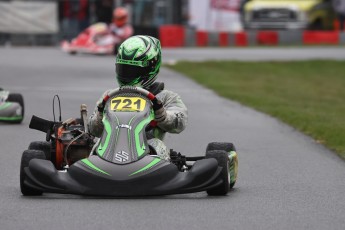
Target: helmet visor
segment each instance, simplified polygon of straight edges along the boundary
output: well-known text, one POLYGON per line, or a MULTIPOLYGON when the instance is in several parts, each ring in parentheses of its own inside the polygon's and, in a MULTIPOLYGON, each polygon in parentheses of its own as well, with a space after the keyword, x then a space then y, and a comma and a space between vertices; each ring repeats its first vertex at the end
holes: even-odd
POLYGON ((116 63, 116 70, 117 78, 120 84, 123 85, 134 85, 140 82, 144 76, 147 76, 150 70, 150 67, 143 67, 131 65, 123 64, 116 63))

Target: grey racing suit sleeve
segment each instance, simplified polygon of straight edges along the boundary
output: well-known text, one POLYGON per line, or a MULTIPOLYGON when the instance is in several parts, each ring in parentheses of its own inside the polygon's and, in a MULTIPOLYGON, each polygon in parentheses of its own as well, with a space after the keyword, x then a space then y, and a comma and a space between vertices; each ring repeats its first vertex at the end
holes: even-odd
MULTIPOLYGON (((188 117, 187 107, 185 105, 178 94, 167 90, 163 90, 155 96, 162 102, 167 114, 166 118, 161 122, 158 125, 155 129, 148 134, 148 139, 153 138, 158 138, 162 140, 166 132, 173 133, 179 133, 183 131, 187 125, 188 117)), ((103 116, 99 111, 98 113, 97 105, 110 90, 107 90, 98 101, 95 107, 94 111, 91 115, 88 120, 88 127, 90 134, 100 138, 104 128, 102 122, 103 116)))
POLYGON ((173 133, 178 133, 182 132, 185 128, 187 124, 188 119, 188 115, 187 108, 183 102, 178 94, 168 90, 164 90, 155 96, 162 102, 167 114, 167 115, 164 121, 158 123, 158 127, 164 131, 166 132, 173 133))

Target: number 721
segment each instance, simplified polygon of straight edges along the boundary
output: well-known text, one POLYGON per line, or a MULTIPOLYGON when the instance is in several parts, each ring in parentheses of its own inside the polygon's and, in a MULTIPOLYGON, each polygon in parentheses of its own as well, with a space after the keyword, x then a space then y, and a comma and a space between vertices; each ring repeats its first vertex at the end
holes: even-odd
POLYGON ((145 107, 146 103, 146 100, 143 99, 138 97, 117 97, 111 100, 111 110, 122 111, 143 111, 145 107))

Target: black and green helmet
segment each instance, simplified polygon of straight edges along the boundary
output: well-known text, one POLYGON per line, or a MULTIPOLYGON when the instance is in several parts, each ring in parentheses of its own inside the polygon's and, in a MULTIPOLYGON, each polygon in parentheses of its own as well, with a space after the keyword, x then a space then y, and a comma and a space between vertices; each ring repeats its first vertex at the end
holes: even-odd
POLYGON ((120 86, 127 85, 136 86, 140 86, 144 88, 149 88, 153 83, 156 79, 160 68, 161 62, 161 48, 160 41, 153 37, 149 36, 138 35, 129 38, 122 43, 119 48, 116 58, 116 77, 118 82, 120 86))

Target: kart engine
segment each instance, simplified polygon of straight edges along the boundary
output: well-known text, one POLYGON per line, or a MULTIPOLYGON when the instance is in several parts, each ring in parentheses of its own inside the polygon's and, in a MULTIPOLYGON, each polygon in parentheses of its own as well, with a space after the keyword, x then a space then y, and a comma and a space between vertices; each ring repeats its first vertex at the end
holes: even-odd
POLYGON ((82 104, 80 110, 81 114, 81 118, 71 118, 61 123, 61 111, 60 114, 60 121, 56 122, 54 114, 54 121, 45 120, 36 116, 32 116, 29 127, 46 133, 46 141, 50 143, 50 156, 46 156, 55 166, 59 170, 66 168, 71 165, 77 161, 88 157, 95 143, 94 141, 94 137, 89 135, 88 130, 86 125, 87 121, 87 108, 85 104, 82 104))
POLYGON ((55 154, 53 152, 51 156, 55 155, 55 159, 56 165, 55 163, 57 169, 61 169, 67 165, 71 165, 77 161, 84 158, 88 157, 92 149, 94 143, 92 138, 88 134, 84 132, 84 126, 79 119, 69 119, 60 125, 59 127, 55 127, 55 135, 57 138, 51 143, 54 145, 52 149, 54 151, 55 146, 55 154))

